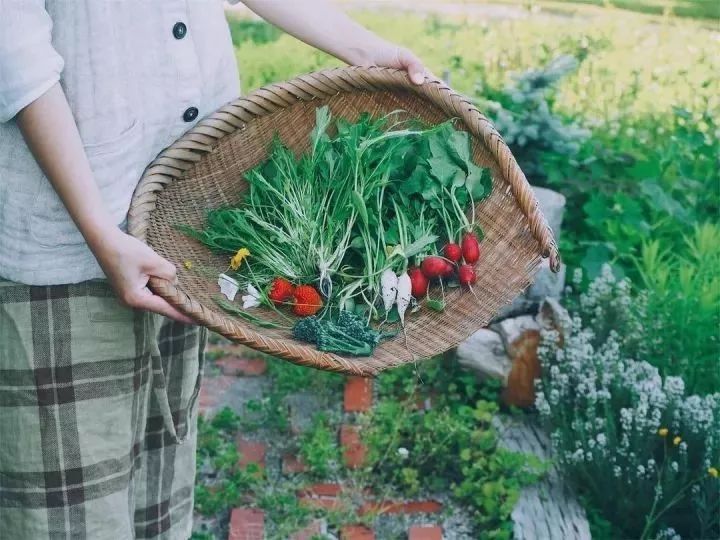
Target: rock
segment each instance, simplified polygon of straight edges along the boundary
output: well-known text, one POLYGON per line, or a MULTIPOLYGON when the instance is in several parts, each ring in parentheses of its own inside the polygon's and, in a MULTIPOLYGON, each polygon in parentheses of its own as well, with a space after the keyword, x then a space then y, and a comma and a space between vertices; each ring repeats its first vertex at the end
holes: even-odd
POLYGON ((561 305, 557 299, 551 298, 546 298, 541 302, 536 317, 536 321, 542 330, 554 330, 558 332, 559 336, 559 346, 562 346, 564 342, 564 333, 571 323, 569 312, 561 305))
POLYGON ((512 358, 513 355, 511 351, 514 342, 522 337, 527 331, 538 331, 540 327, 535 317, 528 315, 524 315, 505 319, 494 325, 490 328, 500 335, 506 349, 512 358))
POLYGON ((557 298, 561 297, 565 286, 566 266, 562 264, 558 272, 554 274, 550 269, 548 259, 543 259, 533 282, 523 295, 524 300, 532 307, 536 307, 546 297, 557 298))
POLYGON ((553 231, 555 235, 556 240, 559 240, 563 216, 566 202, 566 198, 561 194, 555 191, 546 188, 536 187, 532 187, 534 192, 540 209, 545 217, 548 224, 553 231))
MULTIPOLYGON (((565 285, 565 276, 566 270, 563 264, 557 274, 551 272, 548 259, 543 259, 533 282, 524 293, 516 298, 513 303, 501 309, 494 320, 498 321, 505 318, 533 312, 545 297, 560 298, 565 285)), ((556 241, 559 241, 562 221, 566 202, 565 196, 547 188, 533 187, 539 206, 549 225, 554 232, 556 241)))
POLYGON ((512 366, 504 346, 502 339, 498 333, 488 329, 480 329, 457 347, 457 358, 461 365, 473 371, 482 377, 506 380, 512 366))
POLYGON ((553 329, 561 332, 566 325, 570 323, 570 316, 567 310, 561 305, 557 299, 553 298, 545 298, 540 304, 535 320, 541 329, 553 329))
POLYGON ((540 339, 540 326, 533 316, 527 315, 503 320, 494 327, 500 335, 512 364, 502 396, 503 401, 508 405, 520 407, 531 407, 534 403, 535 398, 534 381, 541 375, 541 370, 537 352, 540 339))

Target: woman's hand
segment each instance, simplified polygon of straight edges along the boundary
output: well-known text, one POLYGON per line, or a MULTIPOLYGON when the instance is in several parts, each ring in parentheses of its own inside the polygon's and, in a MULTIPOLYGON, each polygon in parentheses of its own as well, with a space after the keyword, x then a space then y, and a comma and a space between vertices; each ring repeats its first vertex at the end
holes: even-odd
POLYGON ((194 322, 160 297, 153 294, 147 287, 151 275, 175 282, 176 268, 140 241, 122 232, 110 219, 87 159, 77 127, 63 90, 59 83, 22 110, 17 116, 17 122, 29 147, 81 232, 121 301, 130 307, 152 311, 185 323, 194 322))
POLYGON ((384 41, 380 41, 374 48, 371 48, 365 53, 367 58, 358 62, 359 65, 387 67, 406 70, 410 79, 415 84, 422 84, 426 76, 430 75, 420 59, 408 49, 392 43, 384 41))
POLYGON ((159 255, 144 243, 116 228, 106 231, 93 242, 91 247, 107 278, 122 303, 133 308, 151 311, 184 323, 194 324, 193 320, 180 312, 161 297, 153 294, 147 287, 150 277, 158 277, 176 284, 176 269, 174 265, 159 255))
POLYGON ((351 65, 391 67, 406 70, 412 82, 416 84, 422 84, 426 75, 431 76, 417 57, 407 49, 384 40, 354 21, 328 0, 294 0, 290 3, 286 0, 241 0, 244 4, 261 17, 302 41, 326 52, 351 65))

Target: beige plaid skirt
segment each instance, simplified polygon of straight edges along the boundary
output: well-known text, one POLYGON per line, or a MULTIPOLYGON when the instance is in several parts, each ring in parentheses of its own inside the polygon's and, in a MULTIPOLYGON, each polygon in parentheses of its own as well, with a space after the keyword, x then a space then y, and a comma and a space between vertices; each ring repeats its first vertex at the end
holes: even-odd
POLYGON ((206 331, 151 314, 120 306, 107 282, 97 280, 69 286, 27 286, 0 280, 0 538, 19 540, 65 539, 120 540, 137 538, 186 539, 191 535, 195 463, 197 399, 200 387, 206 331))

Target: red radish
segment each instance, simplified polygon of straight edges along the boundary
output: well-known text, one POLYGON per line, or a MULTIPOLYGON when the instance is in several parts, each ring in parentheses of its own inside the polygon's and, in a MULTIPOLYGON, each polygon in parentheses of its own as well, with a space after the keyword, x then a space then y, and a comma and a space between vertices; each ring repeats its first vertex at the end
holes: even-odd
POLYGON ((471 265, 465 264, 460 266, 458 271, 459 277, 459 281, 461 285, 470 287, 471 285, 476 283, 477 279, 474 269, 471 265))
POLYGON ((473 233, 466 233, 462 240, 462 252, 465 263, 469 264, 473 264, 477 262, 480 256, 480 249, 478 241, 473 233))
POLYGON ((455 270, 456 265, 453 264, 445 260, 446 264, 446 268, 441 277, 446 278, 451 278, 455 270))
POLYGON ((429 256, 422 261, 421 266, 422 273, 429 279, 444 277, 449 268, 452 269, 452 265, 446 260, 438 256, 429 256))
POLYGON ((456 243, 448 243, 444 248, 443 252, 446 258, 455 263, 459 262, 462 256, 462 250, 460 246, 456 243))
POLYGON ((411 281, 411 292, 412 296, 418 299, 424 297, 427 291, 429 282, 428 278, 425 276, 420 268, 415 267, 408 270, 408 274, 411 281))

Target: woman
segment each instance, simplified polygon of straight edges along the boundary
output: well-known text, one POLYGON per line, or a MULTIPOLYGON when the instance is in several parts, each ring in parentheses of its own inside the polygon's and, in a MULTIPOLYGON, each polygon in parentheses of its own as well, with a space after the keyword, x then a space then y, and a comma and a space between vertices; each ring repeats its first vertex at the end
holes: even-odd
MULTIPOLYGON (((128 0, 122 1, 0 0, 0 399, 0 535, 15 540, 53 538, 125 539, 136 538, 186 539, 190 536, 194 471, 196 405, 205 337, 188 319, 146 287, 150 275, 174 281, 175 266, 123 231, 132 192, 146 165, 162 150, 203 117, 238 95, 240 82, 221 0, 128 0)), ((245 0, 248 8, 296 37, 351 64, 405 68, 414 83, 422 83, 425 69, 413 54, 374 35, 322 0, 245 0)))

